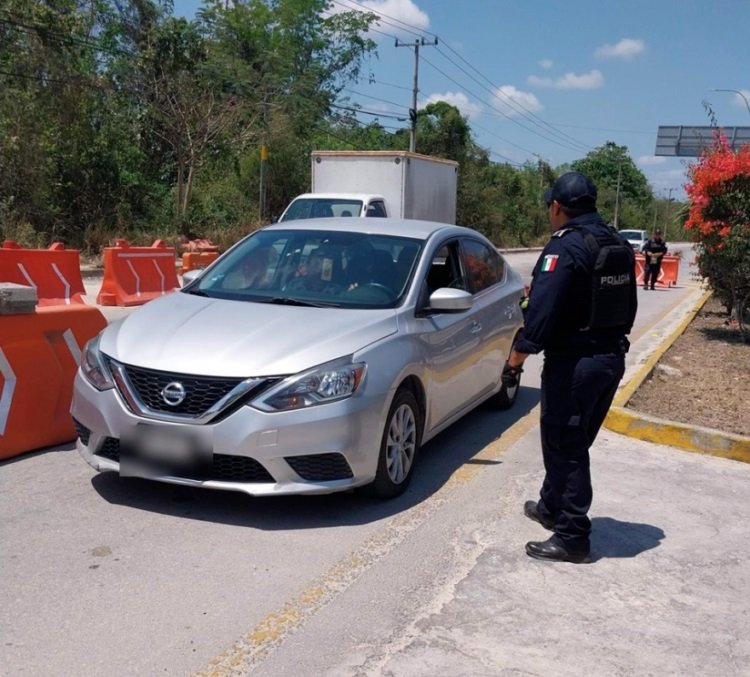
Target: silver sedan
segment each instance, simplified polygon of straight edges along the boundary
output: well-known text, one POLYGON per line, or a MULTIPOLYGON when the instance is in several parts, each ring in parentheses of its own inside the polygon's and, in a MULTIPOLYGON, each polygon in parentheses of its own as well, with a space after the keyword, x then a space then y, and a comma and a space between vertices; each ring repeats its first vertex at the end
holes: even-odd
POLYGON ((421 445, 485 400, 503 409, 514 404, 519 387, 507 388, 501 382, 502 367, 522 324, 522 281, 485 237, 467 228, 420 221, 338 218, 271 225, 248 235, 178 291, 144 305, 108 327, 87 345, 75 383, 71 412, 77 425, 79 453, 96 469, 177 484, 240 491, 253 495, 327 493, 361 487, 380 497, 398 496, 408 486, 421 445))

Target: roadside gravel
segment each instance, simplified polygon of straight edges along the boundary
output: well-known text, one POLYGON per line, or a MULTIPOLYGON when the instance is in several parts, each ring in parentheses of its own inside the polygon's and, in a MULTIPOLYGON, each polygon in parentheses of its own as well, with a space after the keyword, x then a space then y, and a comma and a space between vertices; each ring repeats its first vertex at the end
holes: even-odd
POLYGON ((627 408, 677 422, 743 435, 750 436, 750 344, 745 343, 738 329, 729 325, 723 307, 715 297, 710 297, 681 336, 676 340, 627 404, 627 408))

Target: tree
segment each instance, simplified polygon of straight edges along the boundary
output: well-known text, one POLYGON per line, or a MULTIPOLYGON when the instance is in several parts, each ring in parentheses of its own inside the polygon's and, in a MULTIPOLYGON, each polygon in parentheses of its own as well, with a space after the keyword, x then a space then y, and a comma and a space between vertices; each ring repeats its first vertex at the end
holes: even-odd
POLYGON ((199 33, 197 24, 181 19, 169 19, 158 31, 154 55, 155 72, 152 84, 153 90, 152 113, 155 121, 154 132, 164 140, 172 150, 176 166, 176 218, 188 234, 184 221, 197 169, 203 164, 205 154, 222 134, 232 129, 239 117, 239 101, 235 95, 226 91, 211 78, 208 65, 209 49, 199 33))
POLYGON ((424 109, 418 111, 417 124, 417 150, 423 154, 454 160, 460 163, 467 159, 470 155, 474 146, 468 121, 455 106, 443 101, 439 101, 428 104, 424 109))
POLYGON ((644 223, 648 223, 648 212, 654 196, 645 176, 637 167, 630 157, 626 146, 619 146, 612 142, 607 142, 602 146, 598 147, 579 160, 572 162, 570 166, 572 170, 587 174, 597 186, 599 193, 598 207, 604 218, 613 223, 617 212, 617 227, 633 227, 642 228, 644 223), (625 202, 630 206, 629 210, 622 209, 625 202))
POLYGON ((686 188, 690 203, 689 215, 685 225, 699 246, 697 259, 700 272, 731 313, 732 319, 737 322, 746 339, 750 342, 750 144, 746 144, 738 151, 733 151, 723 133, 717 133, 715 145, 689 168, 689 182, 686 188))

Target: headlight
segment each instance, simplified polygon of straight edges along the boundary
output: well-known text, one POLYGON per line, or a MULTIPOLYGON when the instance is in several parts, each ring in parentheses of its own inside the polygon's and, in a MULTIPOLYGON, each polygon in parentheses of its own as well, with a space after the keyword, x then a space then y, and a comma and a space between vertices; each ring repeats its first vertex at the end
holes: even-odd
POLYGON ((250 404, 255 407, 264 411, 288 411, 332 402, 350 397, 358 390, 364 379, 366 371, 366 363, 342 363, 341 361, 320 366, 303 373, 285 379, 250 404))
POLYGON ((103 356, 99 348, 101 334, 88 341, 84 348, 82 353, 81 366, 82 374, 93 386, 99 390, 106 390, 114 387, 110 373, 104 362, 103 356))

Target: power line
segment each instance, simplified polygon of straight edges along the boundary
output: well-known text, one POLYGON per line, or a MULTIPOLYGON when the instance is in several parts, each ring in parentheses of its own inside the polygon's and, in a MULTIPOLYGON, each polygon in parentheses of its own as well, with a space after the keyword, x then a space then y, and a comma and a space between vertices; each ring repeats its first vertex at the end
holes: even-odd
POLYGON ((373 111, 369 111, 364 109, 352 107, 331 103, 331 107, 356 113, 359 113, 369 115, 376 117, 381 117, 398 120, 399 121, 405 121, 408 119, 395 113, 373 111))
POLYGON ((400 89, 408 91, 411 91, 411 88, 402 85, 398 85, 390 83, 375 79, 371 79, 367 82, 373 84, 378 84, 386 86, 400 89))
POLYGON ((37 81, 41 83, 70 84, 76 84, 98 90, 102 90, 106 88, 96 84, 83 78, 55 78, 40 74, 32 75, 22 73, 0 70, 0 75, 8 77, 37 81))
POLYGON ((355 95, 378 101, 406 109, 407 110, 409 109, 402 104, 391 101, 377 97, 369 95, 346 88, 342 90, 355 95))
POLYGON ((475 82, 489 91, 494 95, 499 95, 509 102, 509 105, 532 123, 559 137, 575 144, 586 150, 593 149, 572 136, 558 130, 552 125, 538 116, 532 111, 511 96, 504 92, 472 65, 461 55, 449 45, 446 46, 475 72, 491 85, 492 89, 487 88, 446 55, 439 48, 438 50, 445 58, 475 82))
POLYGON ((513 142, 475 123, 472 123, 474 127, 483 131, 488 134, 495 137, 503 142, 513 146, 518 149, 526 153, 533 155, 537 154, 536 153, 513 142))
POLYGON ((491 103, 483 99, 444 72, 425 58, 424 61, 439 73, 478 100, 502 115, 515 124, 528 131, 550 142, 576 152, 580 152, 580 149, 573 147, 558 140, 545 135, 538 131, 528 127, 508 114, 497 108, 491 103))
POLYGON ((379 17, 380 22, 397 29, 421 38, 422 38, 427 31, 422 31, 417 27, 402 21, 379 10, 367 6, 356 0, 349 0, 350 5, 337 0, 331 0, 333 3, 351 11, 356 11, 370 13, 379 17), (356 5, 364 9, 358 10, 350 6, 352 4, 356 5))
MULTIPOLYGON (((491 104, 485 103, 509 120, 520 126, 527 131, 537 135, 546 140, 566 148, 580 152, 592 150, 591 146, 560 130, 550 123, 544 120, 498 87, 460 54, 447 43, 448 49, 452 52, 495 89, 489 89, 448 56, 438 47, 438 51, 442 56, 467 76, 495 96, 499 96, 506 100, 508 106, 531 124, 542 130, 547 134, 553 134, 557 140, 522 124, 512 116, 504 113, 491 104)), ((357 5, 366 11, 388 20, 382 22, 392 26, 416 35, 424 34, 433 35, 437 42, 438 35, 395 18, 379 10, 367 6, 356 0, 349 0, 350 5, 346 5, 338 0, 331 0, 336 4, 352 10, 351 4, 357 5)), ((466 88, 425 59, 432 67, 455 84, 470 93, 466 88)), ((472 93, 476 98, 481 99, 472 93)))
POLYGON ((140 59, 139 55, 117 48, 107 48, 96 42, 82 38, 78 38, 72 35, 58 32, 42 24, 25 22, 25 17, 21 17, 6 12, 6 16, 10 16, 10 19, 0 16, 0 24, 8 25, 20 29, 25 32, 50 39, 55 42, 64 46, 78 46, 113 55, 119 55, 126 56, 131 58, 140 59), (19 22, 19 18, 24 20, 19 22))

